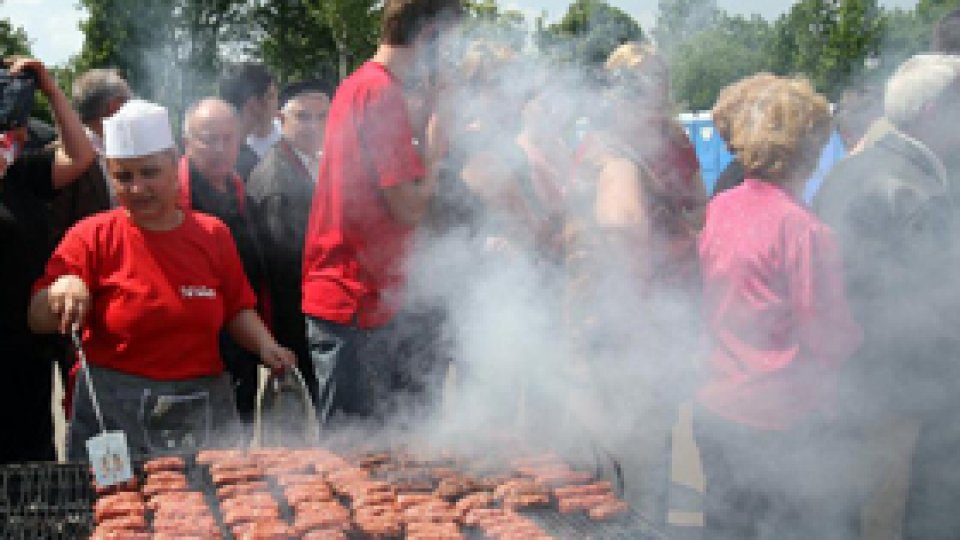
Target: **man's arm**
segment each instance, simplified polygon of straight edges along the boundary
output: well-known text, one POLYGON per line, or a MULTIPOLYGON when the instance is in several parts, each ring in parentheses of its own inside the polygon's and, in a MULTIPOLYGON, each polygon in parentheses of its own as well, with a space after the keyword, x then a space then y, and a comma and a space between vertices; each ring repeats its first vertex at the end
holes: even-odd
POLYGON ((96 157, 96 152, 84 131, 82 123, 68 100, 45 67, 40 61, 28 58, 17 58, 12 61, 10 73, 21 73, 30 71, 36 74, 39 87, 50 103, 62 143, 56 151, 52 172, 52 183, 55 188, 60 188, 74 181, 92 164, 96 157))

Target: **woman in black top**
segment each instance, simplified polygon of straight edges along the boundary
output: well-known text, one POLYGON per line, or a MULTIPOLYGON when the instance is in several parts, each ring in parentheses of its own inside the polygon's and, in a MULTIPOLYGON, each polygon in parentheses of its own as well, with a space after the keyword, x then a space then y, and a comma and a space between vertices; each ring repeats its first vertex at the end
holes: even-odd
POLYGON ((55 190, 75 180, 95 160, 95 151, 84 133, 81 122, 65 96, 39 61, 17 57, 9 62, 11 74, 33 73, 37 88, 49 99, 63 144, 59 149, 26 154, 21 151, 27 141, 26 119, 6 119, 22 126, 3 133, 11 152, 0 157, 0 255, 0 270, 0 359, 5 371, 0 380, 0 424, 5 428, 4 444, 0 445, 0 463, 54 459, 53 434, 51 411, 52 368, 49 358, 42 358, 40 339, 28 330, 26 315, 33 281, 40 277, 51 250, 45 204, 54 196, 55 190))

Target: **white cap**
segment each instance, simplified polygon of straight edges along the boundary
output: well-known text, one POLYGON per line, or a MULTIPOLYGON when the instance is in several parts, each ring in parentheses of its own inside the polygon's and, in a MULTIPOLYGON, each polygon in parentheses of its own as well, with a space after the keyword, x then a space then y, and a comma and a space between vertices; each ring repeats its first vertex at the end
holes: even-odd
POLYGON ((114 115, 103 120, 104 146, 104 156, 108 158, 124 158, 141 157, 175 147, 167 110, 162 106, 142 100, 134 99, 127 101, 114 115))

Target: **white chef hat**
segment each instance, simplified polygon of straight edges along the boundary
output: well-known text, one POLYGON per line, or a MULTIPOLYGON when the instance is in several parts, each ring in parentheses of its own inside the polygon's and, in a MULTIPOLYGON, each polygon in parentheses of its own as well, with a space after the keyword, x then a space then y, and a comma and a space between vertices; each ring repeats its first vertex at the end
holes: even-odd
POLYGON ((103 120, 104 144, 104 156, 108 158, 122 158, 141 157, 175 147, 167 109, 154 103, 137 99, 127 101, 114 115, 103 120))

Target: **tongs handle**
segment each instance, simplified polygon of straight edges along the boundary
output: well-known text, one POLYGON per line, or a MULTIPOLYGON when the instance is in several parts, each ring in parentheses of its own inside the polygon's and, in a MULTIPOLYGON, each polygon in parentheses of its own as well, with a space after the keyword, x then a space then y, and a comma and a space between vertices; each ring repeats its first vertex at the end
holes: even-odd
POLYGON ((106 431, 105 425, 99 405, 92 379, 90 374, 86 357, 78 330, 78 326, 74 325, 71 329, 70 335, 80 361, 80 370, 83 374, 90 397, 101 433, 106 431))

